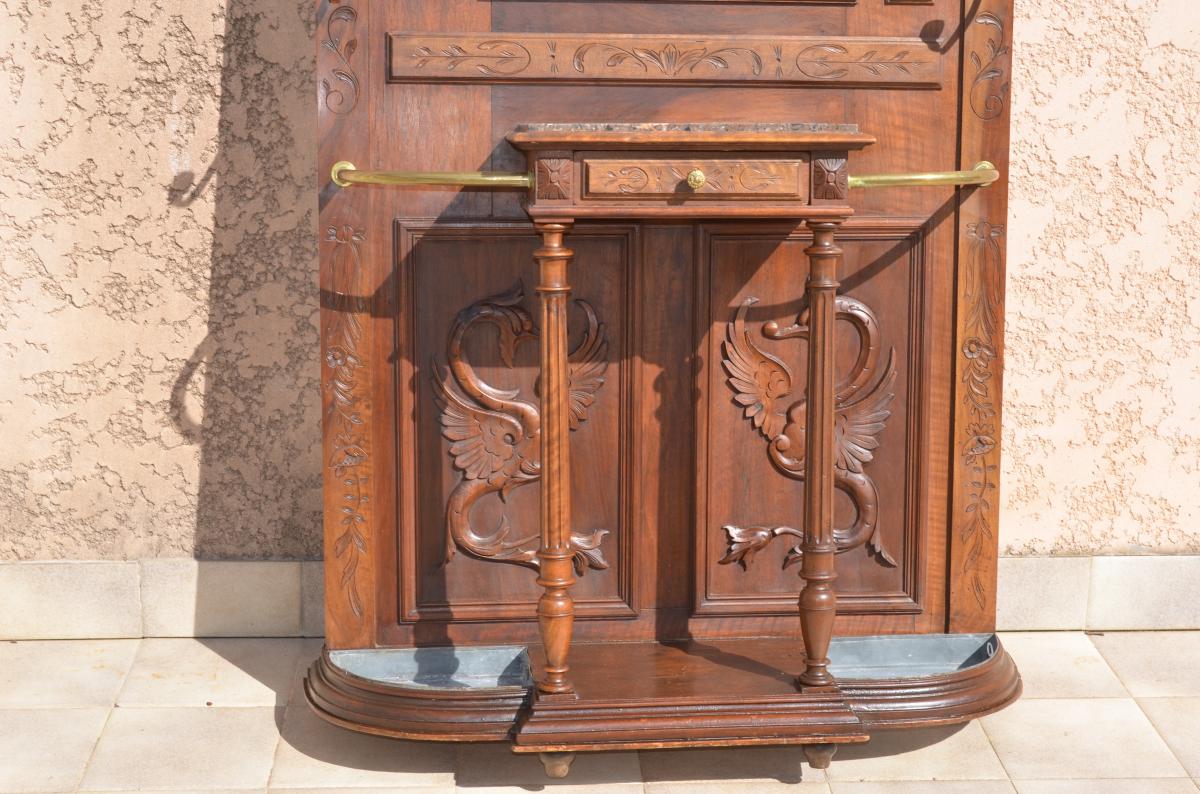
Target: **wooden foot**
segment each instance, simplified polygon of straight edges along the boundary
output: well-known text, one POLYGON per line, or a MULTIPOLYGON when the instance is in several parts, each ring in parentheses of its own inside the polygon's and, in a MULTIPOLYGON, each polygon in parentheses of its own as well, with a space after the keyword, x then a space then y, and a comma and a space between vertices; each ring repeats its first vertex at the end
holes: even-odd
POLYGON ((810 744, 802 746, 807 761, 812 768, 824 770, 828 768, 837 749, 837 745, 833 744, 810 744))
POLYGON ((551 778, 560 779, 567 777, 572 763, 575 757, 575 753, 571 752, 544 752, 538 755, 544 767, 546 775, 551 778))

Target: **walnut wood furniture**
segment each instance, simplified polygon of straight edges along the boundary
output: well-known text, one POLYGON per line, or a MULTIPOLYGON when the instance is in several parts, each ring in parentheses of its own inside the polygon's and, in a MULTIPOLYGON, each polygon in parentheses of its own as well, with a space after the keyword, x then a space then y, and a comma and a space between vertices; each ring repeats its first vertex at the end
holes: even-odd
POLYGON ((798 743, 815 766, 827 766, 835 747, 884 729, 961 722, 1000 708, 1019 696, 1020 678, 993 630, 1007 120, 1008 5, 983 0, 964 15, 956 2, 706 2, 701 13, 657 1, 596 3, 462 2, 321 5, 322 283, 326 476, 326 649, 306 677, 306 695, 321 717, 359 731, 427 740, 510 741, 516 752, 539 753, 550 776, 564 776, 576 751, 798 743), (578 33, 618 10, 629 33, 578 33), (680 19, 715 31, 679 36, 680 19))

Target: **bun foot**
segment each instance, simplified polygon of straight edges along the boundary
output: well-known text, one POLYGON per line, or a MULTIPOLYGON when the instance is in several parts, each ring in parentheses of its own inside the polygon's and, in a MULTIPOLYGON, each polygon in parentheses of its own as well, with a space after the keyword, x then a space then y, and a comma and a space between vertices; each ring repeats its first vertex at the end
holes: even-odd
POLYGON ((575 753, 571 752, 544 752, 538 755, 544 767, 546 775, 551 778, 559 779, 567 777, 572 763, 575 757, 575 753))
POLYGON ((808 744, 803 746, 803 750, 806 758, 810 766, 815 769, 827 769, 830 765, 837 748, 835 744, 808 744))

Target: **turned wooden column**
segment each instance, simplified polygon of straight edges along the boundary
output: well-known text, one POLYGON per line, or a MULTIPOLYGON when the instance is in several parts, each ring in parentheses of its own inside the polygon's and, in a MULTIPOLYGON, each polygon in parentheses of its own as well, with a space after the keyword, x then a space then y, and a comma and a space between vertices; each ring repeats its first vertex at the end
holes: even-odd
POLYGON ((801 575, 805 583, 799 599, 801 626, 805 649, 805 668, 796 681, 799 688, 829 686, 835 682, 828 670, 828 654, 836 613, 836 595, 834 589, 836 543, 833 532, 834 483, 835 334, 837 274, 842 252, 833 242, 840 220, 811 220, 806 223, 813 233, 813 243, 806 250, 810 266, 806 287, 809 311, 808 334, 808 367, 806 393, 805 522, 801 575))
POLYGON ((567 304, 570 289, 566 274, 574 253, 563 245, 564 234, 570 229, 570 222, 538 222, 536 227, 542 236, 542 246, 533 253, 540 267, 538 291, 541 305, 540 358, 541 462, 539 574, 537 583, 544 588, 537 607, 540 634, 546 657, 546 665, 537 689, 541 695, 571 695, 574 689, 568 680, 568 656, 573 626, 574 606, 568 589, 576 582, 573 573, 570 524, 571 518, 569 448, 569 394, 567 304))

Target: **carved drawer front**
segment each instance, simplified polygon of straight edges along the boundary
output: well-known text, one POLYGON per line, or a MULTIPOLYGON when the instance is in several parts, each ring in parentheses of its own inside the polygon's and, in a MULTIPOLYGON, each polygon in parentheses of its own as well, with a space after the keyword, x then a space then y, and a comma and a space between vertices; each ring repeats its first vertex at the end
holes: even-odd
POLYGON ((696 199, 775 199, 782 198, 797 199, 803 197, 805 164, 797 159, 763 159, 749 160, 674 158, 670 159, 644 159, 584 158, 584 198, 621 199, 673 198, 696 199))

